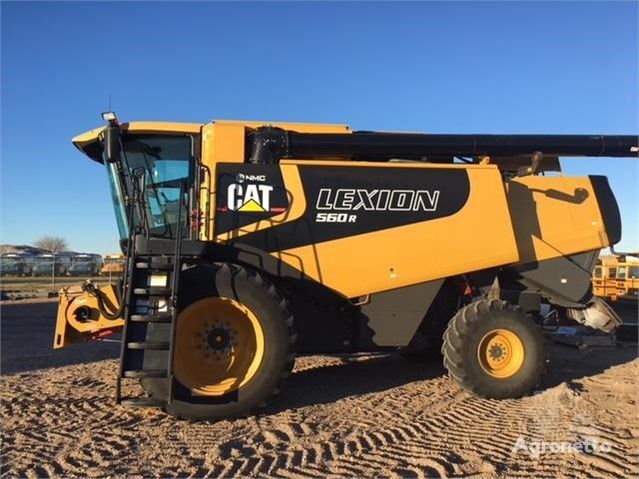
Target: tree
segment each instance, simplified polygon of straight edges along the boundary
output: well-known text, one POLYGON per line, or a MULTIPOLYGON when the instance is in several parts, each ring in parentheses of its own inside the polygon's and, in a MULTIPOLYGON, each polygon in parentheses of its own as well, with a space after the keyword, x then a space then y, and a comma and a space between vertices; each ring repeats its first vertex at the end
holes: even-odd
POLYGON ((35 246, 39 248, 47 251, 51 253, 58 253, 67 250, 68 247, 66 239, 61 237, 51 236, 44 236, 35 242, 35 246))

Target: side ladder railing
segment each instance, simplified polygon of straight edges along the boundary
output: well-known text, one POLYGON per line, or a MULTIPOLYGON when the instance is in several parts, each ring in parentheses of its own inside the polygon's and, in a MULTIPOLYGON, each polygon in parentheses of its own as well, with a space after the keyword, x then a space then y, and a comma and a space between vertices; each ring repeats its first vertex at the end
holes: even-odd
MULTIPOLYGON (((183 215, 186 186, 182 181, 179 194, 180 201, 175 232, 175 246, 172 255, 154 255, 147 252, 140 254, 136 251, 136 237, 141 235, 149 242, 148 230, 144 227, 137 229, 132 228, 128 240, 128 251, 123 298, 125 302, 120 365, 116 388, 116 402, 128 406, 159 406, 172 401, 174 388, 173 365, 178 305, 179 279, 182 266, 181 251, 184 229, 182 223, 187 216, 183 215), (167 396, 162 398, 141 396, 122 397, 122 382, 124 378, 135 379, 152 378, 168 381, 167 396), (168 334, 158 341, 157 324, 170 323, 168 334), (166 280, 164 287, 153 286, 153 277, 158 273, 163 273, 166 280), (160 311, 161 298, 166 298, 166 311, 160 311), (164 363, 161 368, 147 366, 153 364, 164 363), (147 356, 156 354, 153 360, 147 356), (166 361, 158 359, 164 356, 166 361)), ((139 187, 133 201, 138 202, 144 201, 139 193, 144 187, 139 187)))

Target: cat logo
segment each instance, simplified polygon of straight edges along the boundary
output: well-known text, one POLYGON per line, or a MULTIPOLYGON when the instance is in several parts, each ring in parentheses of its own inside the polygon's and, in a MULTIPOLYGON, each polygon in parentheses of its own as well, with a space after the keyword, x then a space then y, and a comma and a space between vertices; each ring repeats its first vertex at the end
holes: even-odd
POLYGON ((270 185, 260 184, 245 184, 233 183, 229 185, 227 192, 228 210, 247 213, 263 213, 272 211, 270 204, 270 197, 274 187, 270 185))

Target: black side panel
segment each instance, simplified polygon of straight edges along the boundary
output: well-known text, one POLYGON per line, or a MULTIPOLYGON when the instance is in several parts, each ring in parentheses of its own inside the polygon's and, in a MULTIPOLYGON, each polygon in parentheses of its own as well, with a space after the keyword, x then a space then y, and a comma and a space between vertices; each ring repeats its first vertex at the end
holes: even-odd
POLYGON ((426 358, 435 358, 439 357, 443 340, 443 336, 450 320, 461 306, 460 290, 454 279, 447 279, 443 284, 429 308, 416 333, 411 340, 406 352, 411 353, 415 353, 426 358))
POLYGON ((372 346, 382 347, 391 346, 404 346, 408 345, 425 316, 442 285, 444 280, 438 280, 371 295, 370 302, 361 307, 359 345, 364 348, 372 346))
POLYGON ((295 320, 295 330, 298 336, 297 352, 302 354, 315 353, 333 353, 348 352, 358 350, 356 339, 357 335, 357 308, 345 299, 316 283, 288 278, 281 278, 274 281, 275 285, 287 298, 295 320))
MULTIPOLYGON (((464 207, 470 193, 470 184, 467 172, 461 169, 445 169, 319 166, 299 166, 307 207, 303 216, 296 220, 243 236, 238 241, 265 251, 278 251, 357 235, 440 218, 455 214, 464 207), (340 221, 325 221, 321 216, 326 214, 342 215, 340 221)), ((289 201, 296 201, 292 196, 289 201)), ((235 212, 238 217, 242 212, 235 212)))
POLYGON ((218 164, 216 171, 217 179, 216 188, 215 236, 280 214, 289 208, 289 201, 279 165, 218 164))
POLYGON ((588 252, 536 262, 521 264, 502 269, 499 275, 500 289, 507 291, 522 291, 527 290, 540 293, 543 298, 555 305, 567 307, 582 307, 592 299, 591 276, 599 254, 599 249, 588 252))
POLYGON ((372 295, 368 304, 358 307, 338 296, 320 285, 299 281, 283 278, 279 284, 286 290, 294 315, 300 353, 324 352, 365 351, 381 350, 391 347, 403 347, 409 344, 442 286, 443 280, 420 284, 372 295))
POLYGON ((603 219, 606 232, 610 246, 618 243, 621 239, 622 227, 620 214, 616 200, 606 177, 593 175, 589 176, 599 207, 603 219))

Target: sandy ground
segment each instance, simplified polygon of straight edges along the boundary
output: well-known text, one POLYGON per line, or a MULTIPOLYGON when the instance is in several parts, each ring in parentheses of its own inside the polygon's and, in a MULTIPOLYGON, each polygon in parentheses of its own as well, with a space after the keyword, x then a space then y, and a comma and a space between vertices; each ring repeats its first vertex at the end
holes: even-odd
POLYGON ((454 476, 487 477, 501 476, 540 477, 639 477, 639 418, 637 377, 639 373, 636 346, 588 352, 554 344, 550 349, 551 364, 541 389, 533 396, 517 400, 496 401, 479 399, 464 392, 445 376, 440 364, 415 364, 395 355, 315 356, 299 358, 287 388, 267 412, 258 417, 213 423, 179 422, 159 411, 122 408, 113 404, 117 343, 84 344, 60 351, 51 351, 55 302, 35 302, 2 305, 2 452, 1 477, 91 476, 150 477, 235 477, 239 476, 314 477, 450 477, 454 476))

